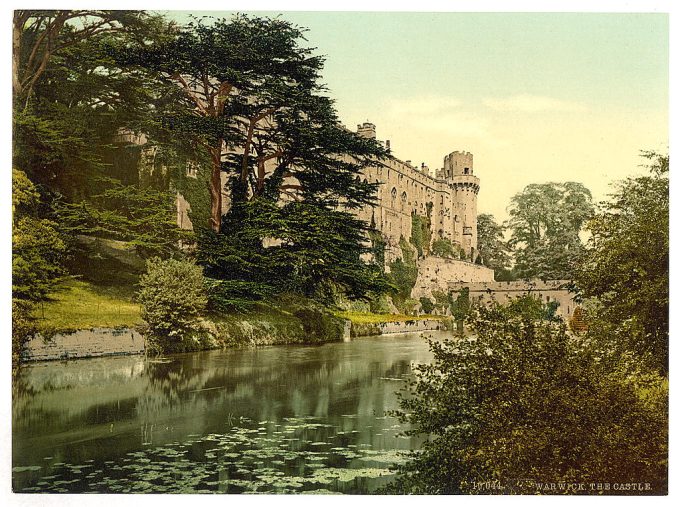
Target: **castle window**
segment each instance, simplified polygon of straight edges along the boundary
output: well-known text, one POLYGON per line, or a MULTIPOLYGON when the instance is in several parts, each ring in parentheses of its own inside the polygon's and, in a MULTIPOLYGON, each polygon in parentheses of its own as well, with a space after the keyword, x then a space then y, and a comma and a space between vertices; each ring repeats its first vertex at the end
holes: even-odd
POLYGON ((470 174, 470 169, 466 167, 465 169, 464 167, 464 174, 470 174))

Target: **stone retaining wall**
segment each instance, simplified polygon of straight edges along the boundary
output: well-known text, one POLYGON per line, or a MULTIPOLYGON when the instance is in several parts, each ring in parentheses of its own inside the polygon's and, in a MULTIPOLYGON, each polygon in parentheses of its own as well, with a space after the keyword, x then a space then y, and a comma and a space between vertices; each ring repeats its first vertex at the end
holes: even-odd
POLYGON ((46 340, 41 337, 32 338, 27 344, 22 354, 25 361, 57 360, 115 355, 139 354, 145 352, 144 340, 141 334, 131 329, 93 328, 69 333, 56 334, 52 339, 46 340))
POLYGON ((432 319, 416 319, 407 321, 359 324, 353 323, 351 329, 350 333, 352 337, 390 334, 427 331, 432 330, 442 330, 446 329, 446 324, 440 320, 432 319))

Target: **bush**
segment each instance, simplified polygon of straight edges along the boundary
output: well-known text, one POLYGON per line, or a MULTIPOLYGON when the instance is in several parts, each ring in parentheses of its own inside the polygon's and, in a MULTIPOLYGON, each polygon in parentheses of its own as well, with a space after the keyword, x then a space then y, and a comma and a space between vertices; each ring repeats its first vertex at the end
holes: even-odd
POLYGON ((431 299, 427 297, 422 297, 418 300, 420 301, 422 311, 427 314, 431 314, 435 307, 435 306, 431 299))
POLYGON ((142 307, 141 315, 147 325, 146 331, 148 348, 163 352, 179 352, 194 349, 202 337, 202 332, 198 319, 207 305, 207 298, 202 268, 189 261, 172 259, 164 260, 155 257, 147 262, 147 271, 140 279, 140 289, 138 299, 142 307))
POLYGON ((16 372, 21 362, 21 355, 25 345, 37 332, 35 320, 31 314, 34 308, 34 303, 25 300, 13 299, 12 302, 12 365, 13 373, 16 372))
POLYGON ((461 258, 460 253, 458 248, 452 244, 450 240, 446 239, 438 239, 433 242, 432 247, 432 255, 444 258, 457 259, 461 258))
MULTIPOLYGON (((505 307, 495 304, 473 310, 468 321, 474 336, 429 342, 435 358, 432 364, 416 366, 416 377, 401 400, 400 419, 413 425, 409 435, 424 434, 428 436, 419 452, 412 453, 410 461, 400 467, 400 476, 391 488, 393 492, 426 494, 497 493, 539 493, 537 482, 602 483, 650 483, 652 494, 663 494, 667 489, 667 381, 658 374, 641 373, 633 355, 612 357, 583 339, 568 334, 564 324, 537 317, 533 302, 518 302, 505 307), (478 489, 480 482, 497 480, 498 489, 478 489)), ((597 493, 587 489, 581 493, 597 493)))

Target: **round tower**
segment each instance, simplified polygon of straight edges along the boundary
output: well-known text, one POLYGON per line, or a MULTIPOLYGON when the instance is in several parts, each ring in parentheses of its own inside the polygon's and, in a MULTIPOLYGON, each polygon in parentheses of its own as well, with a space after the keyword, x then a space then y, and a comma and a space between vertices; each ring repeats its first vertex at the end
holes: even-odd
POLYGON ((473 157, 472 153, 455 151, 445 157, 442 175, 449 183, 453 191, 453 207, 452 212, 454 241, 458 242, 464 250, 468 260, 475 261, 477 254, 477 197, 480 187, 479 178, 474 176, 473 157))

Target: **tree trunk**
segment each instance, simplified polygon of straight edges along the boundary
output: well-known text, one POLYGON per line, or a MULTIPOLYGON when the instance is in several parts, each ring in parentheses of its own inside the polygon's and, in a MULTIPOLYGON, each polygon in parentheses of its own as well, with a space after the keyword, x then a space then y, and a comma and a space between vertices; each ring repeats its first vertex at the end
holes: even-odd
POLYGON ((211 201, 210 226, 213 231, 219 232, 221 223, 222 205, 221 163, 222 140, 220 140, 218 148, 211 148, 212 167, 210 181, 209 185, 211 201))
POLYGON ((21 81, 19 75, 19 70, 21 51, 21 36, 23 27, 21 24, 23 19, 19 11, 14 12, 13 33, 13 44, 12 51, 13 55, 12 66, 12 77, 13 89, 15 98, 21 94, 22 90, 21 81))

